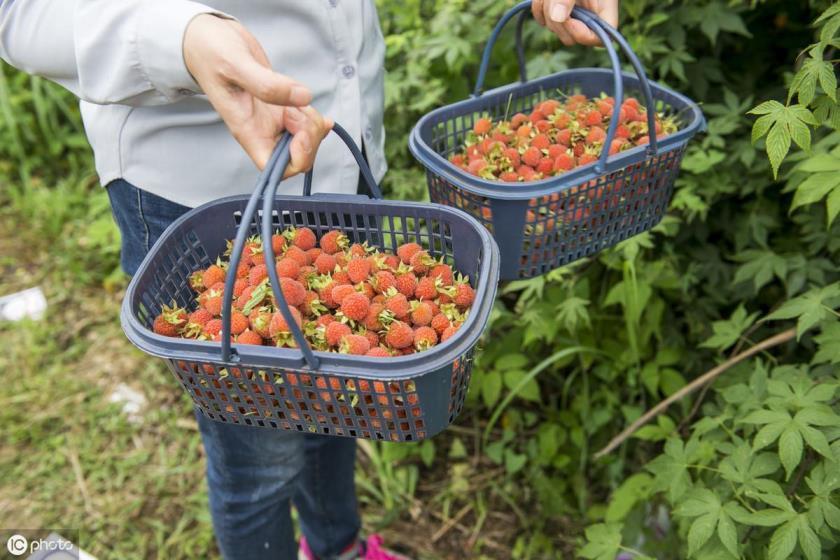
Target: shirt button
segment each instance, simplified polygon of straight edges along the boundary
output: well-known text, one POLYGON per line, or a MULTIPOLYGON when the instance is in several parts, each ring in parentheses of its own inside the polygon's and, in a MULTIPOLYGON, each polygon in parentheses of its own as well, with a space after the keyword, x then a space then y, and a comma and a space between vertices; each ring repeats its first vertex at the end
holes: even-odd
POLYGON ((349 79, 353 77, 355 74, 355 68, 351 65, 347 65, 342 68, 342 72, 345 78, 349 79))
POLYGON ((367 127, 365 130, 364 135, 366 140, 370 141, 372 139, 373 133, 373 132, 371 127, 367 127))

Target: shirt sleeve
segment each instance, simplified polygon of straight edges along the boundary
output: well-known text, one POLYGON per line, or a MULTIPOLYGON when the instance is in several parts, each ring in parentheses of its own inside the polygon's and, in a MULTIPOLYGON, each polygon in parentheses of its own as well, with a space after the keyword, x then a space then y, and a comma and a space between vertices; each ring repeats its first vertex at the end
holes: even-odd
POLYGON ((199 14, 209 13, 225 17, 230 17, 202 4, 186 0, 0 0, 0 58, 21 70, 56 81, 86 101, 97 104, 156 105, 171 103, 185 96, 201 92, 184 63, 182 45, 184 33, 191 20, 199 14))

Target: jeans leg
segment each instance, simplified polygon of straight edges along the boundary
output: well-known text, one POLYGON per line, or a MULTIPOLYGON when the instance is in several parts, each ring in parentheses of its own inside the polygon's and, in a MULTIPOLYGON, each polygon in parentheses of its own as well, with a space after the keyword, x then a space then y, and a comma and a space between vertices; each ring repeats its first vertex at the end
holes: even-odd
POLYGON ((223 556, 227 560, 293 560, 298 558, 290 509, 290 499, 296 491, 304 462, 303 438, 302 434, 278 430, 266 430, 222 423, 211 420, 196 412, 198 422, 207 457, 207 474, 210 506, 216 538, 223 556))
POLYGON ((355 439, 307 434, 304 442, 306 467, 301 474, 298 492, 292 499, 298 512, 301 529, 312 551, 316 556, 325 560, 340 553, 357 538, 361 524, 358 509, 354 481, 354 472, 356 452, 356 443, 355 439))

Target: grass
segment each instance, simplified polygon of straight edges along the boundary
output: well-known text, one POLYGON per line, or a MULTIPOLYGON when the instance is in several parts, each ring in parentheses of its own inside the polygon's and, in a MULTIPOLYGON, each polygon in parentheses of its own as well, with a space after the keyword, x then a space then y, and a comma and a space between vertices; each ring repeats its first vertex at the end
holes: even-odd
MULTIPOLYGON (((104 192, 89 178, 66 181, 50 189, 35 184, 17 192, 0 216, 0 295, 37 285, 45 290, 50 307, 44 320, 0 324, 3 352, 0 356, 0 426, 0 527, 53 527, 79 531, 80 546, 101 559, 218 558, 208 512, 203 453, 190 402, 162 363, 136 350, 125 338, 118 323, 119 307, 126 280, 118 269, 118 241, 104 192), (121 383, 143 394, 148 404, 141 414, 143 422, 133 423, 109 397, 121 383)), ((465 416, 447 433, 421 445, 361 443, 357 480, 367 530, 379 530, 414 558, 432 560, 463 558, 511 558, 518 518, 505 503, 486 497, 499 478, 499 469, 474 452, 482 426, 465 416)))

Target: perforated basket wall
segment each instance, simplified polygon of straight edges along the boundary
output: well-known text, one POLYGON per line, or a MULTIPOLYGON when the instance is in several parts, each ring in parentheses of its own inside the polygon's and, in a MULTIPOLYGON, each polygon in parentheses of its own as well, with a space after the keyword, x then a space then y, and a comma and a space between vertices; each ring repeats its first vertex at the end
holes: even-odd
MULTIPOLYGON (((648 155, 644 146, 610 156, 606 172, 596 174, 593 163, 570 174, 528 183, 499 183, 474 177, 448 162, 449 156, 461 150, 477 119, 488 114, 494 119, 508 118, 517 112, 530 113, 541 100, 580 93, 592 98, 613 89, 613 74, 610 70, 584 69, 563 72, 526 83, 503 87, 478 97, 438 109, 423 117, 412 133, 410 143, 411 151, 427 170, 427 180, 431 201, 461 209, 474 216, 492 232, 501 249, 501 279, 516 279, 533 277, 578 259, 595 253, 655 226, 667 210, 687 142, 702 124, 702 116, 690 100, 657 84, 650 84, 657 111, 678 116, 681 127, 677 133, 660 139, 657 155, 648 155)), ((622 74, 626 95, 641 95, 637 76, 622 74)))
MULTIPOLYGON (((147 352, 165 358, 169 368, 203 414, 218 421, 244 425, 378 440, 417 441, 434 435, 451 423, 461 410, 469 382, 474 349, 491 309, 498 278, 498 251, 492 239, 481 226, 465 214, 442 206, 386 201, 360 201, 358 197, 310 197, 277 197, 275 207, 283 210, 272 217, 277 228, 309 226, 319 236, 332 229, 342 229, 352 242, 363 242, 392 251, 402 242, 416 241, 469 277, 478 297, 466 321, 453 338, 423 353, 385 359, 316 352, 321 364, 316 372, 306 368, 298 350, 234 344, 237 361, 221 362, 218 343, 161 337, 150 330, 162 304, 175 303, 190 308, 194 296, 187 282, 190 272, 209 265, 225 250, 225 241, 235 235, 247 197, 230 197, 193 210, 171 226, 151 251, 130 285, 122 311, 123 326, 132 342, 147 352)), ((259 215, 250 224, 251 233, 258 234, 259 215)))

